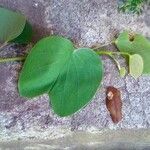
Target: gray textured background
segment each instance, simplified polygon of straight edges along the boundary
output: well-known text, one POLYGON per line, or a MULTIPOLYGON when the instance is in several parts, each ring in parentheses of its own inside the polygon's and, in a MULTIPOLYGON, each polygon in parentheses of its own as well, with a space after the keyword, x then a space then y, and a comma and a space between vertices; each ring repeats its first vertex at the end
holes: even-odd
MULTIPOLYGON (((17 85, 18 75, 21 68, 22 64, 18 62, 8 63, 0 65, 0 140, 4 140, 36 138, 43 138, 41 139, 61 137, 64 135, 68 135, 73 131, 86 131, 93 132, 97 130, 102 130, 102 132, 108 129, 113 129, 150 128, 150 76, 143 76, 136 80, 129 76, 127 76, 123 79, 119 77, 116 67, 112 61, 108 58, 103 57, 105 69, 105 75, 102 87, 100 88, 90 104, 81 111, 71 117, 61 118, 55 115, 49 106, 49 102, 47 95, 42 96, 28 101, 25 99, 20 97, 17 90, 17 85), (112 122, 105 105, 105 88, 110 85, 115 86, 121 90, 123 103, 123 119, 119 124, 115 125, 112 122)), ((34 40, 35 42, 42 37, 52 34, 56 34, 63 35, 73 40, 75 44, 82 47, 91 46, 97 43, 102 44, 102 45, 108 43, 121 31, 126 29, 136 31, 150 38, 150 11, 147 6, 141 16, 123 14, 117 12, 117 4, 116 0, 57 0, 0 0, 0 5, 11 9, 18 10, 25 14, 33 26, 35 31, 34 40)), ((21 47, 13 45, 5 48, 4 52, 1 52, 1 56, 10 56, 23 55, 26 51, 26 47, 21 47)), ((124 66, 124 60, 120 57, 120 61, 124 66)), ((109 46, 108 48, 113 50, 114 46, 109 46)))

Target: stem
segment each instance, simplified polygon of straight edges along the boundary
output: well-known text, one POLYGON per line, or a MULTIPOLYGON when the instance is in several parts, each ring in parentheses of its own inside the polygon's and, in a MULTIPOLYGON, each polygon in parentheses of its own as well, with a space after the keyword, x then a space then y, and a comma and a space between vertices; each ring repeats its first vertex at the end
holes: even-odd
MULTIPOLYGON (((112 58, 112 59, 115 63, 119 71, 120 71, 121 67, 119 63, 114 57, 112 53, 104 51, 106 52, 104 53, 100 53, 106 55, 107 55, 112 58)), ((99 54, 99 53, 98 52, 98 54, 99 54)))
POLYGON ((109 55, 113 60, 115 62, 118 69, 120 72, 121 67, 119 63, 113 56, 109 55))
POLYGON ((91 48, 95 50, 96 50, 101 48, 115 43, 115 39, 114 41, 109 41, 111 42, 100 45, 97 45, 91 48))
POLYGON ((118 52, 104 51, 96 51, 97 54, 102 55, 107 55, 112 58, 116 65, 119 71, 121 70, 121 67, 119 63, 114 57, 114 55, 123 55, 129 57, 130 57, 130 54, 126 52, 118 52))
POLYGON ((126 52, 118 52, 104 51, 96 51, 97 54, 102 55, 110 55, 108 56, 112 55, 110 56, 115 55, 121 55, 130 56, 130 54, 126 52))
POLYGON ((0 63, 8 62, 15 61, 20 61, 25 60, 25 57, 15 57, 11 58, 0 58, 0 63))

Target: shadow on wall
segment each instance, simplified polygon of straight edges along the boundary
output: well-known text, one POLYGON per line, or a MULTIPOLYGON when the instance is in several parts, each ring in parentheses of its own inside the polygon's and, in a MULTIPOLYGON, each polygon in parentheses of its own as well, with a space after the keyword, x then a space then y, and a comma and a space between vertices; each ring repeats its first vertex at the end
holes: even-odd
POLYGON ((35 33, 33 36, 33 41, 36 42, 41 39, 41 38, 51 34, 51 30, 49 29, 47 29, 46 24, 44 18, 45 20, 45 10, 44 6, 40 3, 36 3, 36 1, 32 0, 29 2, 30 1, 18 0, 20 1, 12 0, 0 0, 0 5, 1 7, 8 8, 12 10, 19 11, 25 15, 27 17, 33 28, 33 32, 35 33))

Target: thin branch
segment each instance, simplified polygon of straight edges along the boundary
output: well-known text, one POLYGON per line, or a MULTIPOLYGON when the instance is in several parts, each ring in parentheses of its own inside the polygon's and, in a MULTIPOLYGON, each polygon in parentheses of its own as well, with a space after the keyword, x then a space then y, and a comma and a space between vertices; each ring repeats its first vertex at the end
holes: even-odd
MULTIPOLYGON (((112 59, 115 63, 119 71, 121 76, 122 76, 121 71, 120 73, 121 69, 121 66, 119 62, 115 59, 114 55, 124 55, 130 57, 130 54, 126 52, 118 52, 104 51, 96 51, 97 54, 103 55, 107 55, 112 58, 112 59)), ((124 75, 123 76, 124 78, 124 75)))
POLYGON ((119 71, 120 71, 121 67, 119 63, 114 57, 110 55, 111 59, 112 58, 116 65, 119 71))
POLYGON ((130 56, 130 54, 126 52, 119 52, 105 51, 95 51, 97 54, 102 55, 121 55, 130 56))
POLYGON ((96 50, 101 48, 115 43, 115 41, 110 41, 110 42, 100 45, 93 46, 92 49, 96 50))
POLYGON ((25 60, 25 57, 15 57, 11 58, 0 58, 0 63, 10 62, 15 61, 21 61, 25 60))

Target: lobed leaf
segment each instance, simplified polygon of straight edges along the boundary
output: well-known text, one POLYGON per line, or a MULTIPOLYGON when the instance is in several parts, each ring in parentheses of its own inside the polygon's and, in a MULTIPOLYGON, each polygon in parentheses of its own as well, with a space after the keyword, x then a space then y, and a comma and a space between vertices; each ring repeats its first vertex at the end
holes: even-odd
POLYGON ((93 50, 86 48, 79 49, 75 49, 71 41, 61 37, 57 36, 48 37, 43 39, 35 45, 29 54, 26 60, 20 75, 18 86, 20 95, 27 97, 32 97, 47 93, 51 99, 52 106, 55 112, 60 116, 65 116, 70 115, 74 113, 80 109, 88 103, 95 93, 102 79, 103 73, 103 69, 102 65, 101 60, 97 54, 93 50))

